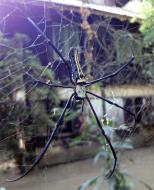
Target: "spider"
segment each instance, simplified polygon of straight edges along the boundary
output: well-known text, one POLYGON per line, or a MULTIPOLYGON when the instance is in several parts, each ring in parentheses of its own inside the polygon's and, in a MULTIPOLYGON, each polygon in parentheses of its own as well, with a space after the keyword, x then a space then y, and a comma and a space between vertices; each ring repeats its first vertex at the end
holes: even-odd
POLYGON ((117 70, 111 74, 99 78, 95 80, 89 81, 87 81, 80 65, 78 50, 75 48, 71 48, 69 55, 70 61, 70 65, 66 61, 60 52, 54 45, 46 35, 41 30, 33 20, 29 17, 27 17, 28 20, 40 35, 44 38, 47 43, 56 53, 61 59, 65 65, 67 69, 72 86, 69 86, 51 83, 47 83, 37 79, 37 78, 33 77, 30 73, 26 72, 26 74, 30 77, 37 83, 48 86, 50 89, 50 87, 61 88, 68 88, 73 89, 73 92, 67 101, 63 110, 54 128, 49 136, 49 138, 45 146, 42 150, 40 154, 36 158, 34 162, 28 170, 20 176, 14 179, 7 179, 7 181, 13 182, 19 180, 24 177, 32 171, 35 166, 39 163, 45 154, 49 146, 58 132, 60 128, 64 118, 66 112, 69 107, 70 110, 73 106, 73 102, 76 101, 76 102, 80 101, 82 104, 82 111, 84 106, 84 102, 87 101, 94 116, 96 120, 97 125, 106 141, 110 148, 114 159, 114 162, 113 167, 107 175, 107 177, 111 177, 113 174, 115 170, 117 162, 117 156, 115 151, 110 140, 107 135, 106 135, 101 123, 93 106, 89 97, 89 95, 93 96, 119 108, 130 114, 136 121, 136 117, 135 114, 123 107, 105 98, 87 90, 87 86, 88 87, 111 77, 114 77, 126 67, 133 62, 134 58, 134 55, 132 55, 127 63, 122 66, 117 70))

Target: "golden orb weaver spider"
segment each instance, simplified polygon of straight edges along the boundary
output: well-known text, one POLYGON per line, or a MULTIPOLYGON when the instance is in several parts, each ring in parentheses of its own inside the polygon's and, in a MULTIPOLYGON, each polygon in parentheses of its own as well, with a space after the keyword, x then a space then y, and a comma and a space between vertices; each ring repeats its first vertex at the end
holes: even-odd
POLYGON ((87 87, 95 84, 111 77, 115 76, 119 73, 126 67, 133 62, 134 58, 134 55, 132 55, 127 63, 122 66, 117 70, 111 74, 99 78, 91 81, 87 81, 80 65, 79 56, 77 49, 73 48, 71 49, 69 54, 70 62, 72 64, 69 65, 60 52, 54 45, 50 40, 40 29, 33 20, 29 17, 27 17, 27 19, 37 31, 45 40, 47 43, 55 52, 61 59, 65 65, 67 69, 72 86, 69 86, 51 83, 47 83, 39 80, 31 75, 30 73, 26 72, 26 75, 30 77, 37 83, 48 86, 50 89, 50 87, 61 88, 69 88, 74 90, 74 91, 71 95, 67 101, 63 110, 58 120, 54 129, 53 129, 45 146, 41 152, 36 158, 34 162, 30 168, 24 173, 20 176, 14 179, 7 179, 7 181, 12 182, 16 181, 22 178, 31 172, 35 166, 39 163, 45 154, 49 146, 52 142, 55 136, 59 130, 63 121, 66 112, 68 108, 71 109, 73 105, 72 104, 73 100, 82 102, 82 111, 83 109, 85 99, 87 101, 94 116, 96 120, 96 122, 102 134, 110 148, 114 158, 114 164, 112 170, 108 173, 107 177, 111 177, 115 170, 117 161, 117 156, 115 151, 107 135, 106 135, 101 123, 94 108, 88 95, 91 95, 108 103, 123 110, 133 116, 134 120, 135 121, 136 121, 136 117, 134 113, 123 107, 107 99, 87 90, 87 87), (71 107, 69 108, 70 103, 71 107))

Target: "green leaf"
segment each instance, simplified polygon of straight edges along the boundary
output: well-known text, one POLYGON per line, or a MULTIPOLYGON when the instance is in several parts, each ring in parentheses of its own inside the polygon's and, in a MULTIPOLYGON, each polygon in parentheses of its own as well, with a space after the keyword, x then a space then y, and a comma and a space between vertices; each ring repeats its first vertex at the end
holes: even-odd
POLYGON ((93 185, 97 182, 98 177, 95 177, 93 178, 89 180, 88 180, 79 187, 78 190, 84 190, 89 187, 93 185))
POLYGON ((109 153, 103 149, 99 152, 98 152, 94 159, 94 163, 96 164, 100 159, 104 158, 108 158, 109 157, 109 153))

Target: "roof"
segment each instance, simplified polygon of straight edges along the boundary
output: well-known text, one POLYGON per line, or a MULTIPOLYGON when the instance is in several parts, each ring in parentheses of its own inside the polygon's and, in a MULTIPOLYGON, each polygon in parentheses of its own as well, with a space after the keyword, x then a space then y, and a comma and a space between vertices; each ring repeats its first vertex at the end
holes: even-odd
MULTIPOLYGON (((53 8, 55 7, 65 9, 77 9, 81 8, 81 7, 90 9, 92 13, 109 16, 117 18, 124 20, 130 19, 135 17, 138 21, 142 19, 142 16, 138 13, 129 9, 112 6, 103 5, 101 4, 97 4, 88 2, 83 2, 83 0, 70 0, 72 1, 66 0, 28 0, 26 2, 26 4, 38 5, 42 6, 45 3, 48 8, 53 8)), ((17 3, 25 4, 25 0, 9 0, 10 2, 17 3)), ((1 0, 2 2, 6 2, 6 0, 1 0)), ((8 3, 8 0, 7 1, 8 3)))
POLYGON ((134 11, 128 10, 126 8, 122 8, 118 7, 104 5, 91 3, 87 2, 89 3, 84 2, 81 0, 70 0, 72 1, 64 0, 42 0, 42 1, 50 3, 60 4, 63 5, 68 6, 72 7, 71 6, 79 8, 82 7, 87 8, 93 11, 98 11, 96 12, 102 13, 107 15, 111 15, 117 17, 130 18, 135 17, 139 19, 142 19, 141 15, 134 11))

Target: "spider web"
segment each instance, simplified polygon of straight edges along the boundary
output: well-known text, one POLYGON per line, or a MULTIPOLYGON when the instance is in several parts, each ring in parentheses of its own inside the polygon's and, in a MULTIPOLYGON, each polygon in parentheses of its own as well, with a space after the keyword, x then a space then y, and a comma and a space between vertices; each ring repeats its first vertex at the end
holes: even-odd
MULTIPOLYGON (((70 85, 70 80, 66 66, 53 49, 49 47, 46 40, 32 25, 26 18, 32 19, 45 35, 49 38, 65 59, 69 62, 69 52, 72 47, 78 48, 80 55, 80 59, 81 65, 87 79, 90 81, 109 74, 119 69, 122 64, 128 62, 131 56, 135 55, 135 61, 116 76, 93 86, 90 90, 124 107, 138 115, 138 125, 133 126, 133 118, 128 114, 116 107, 95 98, 91 98, 92 103, 104 127, 112 125, 111 131, 117 127, 127 126, 128 132, 120 128, 118 132, 120 137, 119 143, 122 144, 128 135, 136 133, 136 128, 141 124, 147 125, 148 121, 152 122, 152 117, 147 114, 150 109, 152 115, 153 101, 151 96, 148 97, 146 92, 134 95, 133 90, 130 93, 131 86, 146 85, 150 82, 142 70, 145 66, 143 65, 142 48, 140 35, 137 32, 139 27, 137 23, 132 24, 127 20, 122 20, 117 17, 113 17, 84 8, 84 3, 78 7, 69 4, 63 5, 58 2, 37 1, 23 1, 19 2, 11 1, 0 1, 1 8, 0 15, 0 50, 0 82, 1 124, 0 129, 1 141, 0 139, 1 152, 4 157, 2 160, 6 160, 6 156, 12 159, 16 157, 16 153, 10 150, 6 152, 7 145, 13 149, 17 147, 17 141, 20 145, 20 150, 25 148, 22 140, 29 142, 31 148, 36 140, 35 137, 43 135, 48 136, 48 130, 50 131, 56 121, 57 116, 54 118, 49 115, 60 114, 61 109, 72 91, 66 90, 49 89, 48 87, 39 85, 33 80, 33 77, 44 82, 49 82, 66 85, 70 85), (59 93, 61 98, 57 98, 59 93), (30 74, 28 77, 26 71, 30 74), (40 124, 43 127, 39 128, 40 124)), ((90 115, 86 123, 92 123, 91 130, 95 133, 97 126, 93 122, 90 115)), ((36 142, 39 146, 43 146, 40 142, 36 142)), ((86 108, 87 116, 89 112, 86 108)), ((31 164, 31 160, 27 162, 31 164)), ((86 2, 86 5, 91 4, 86 2)), ((80 111, 76 110, 77 114, 80 111)))

